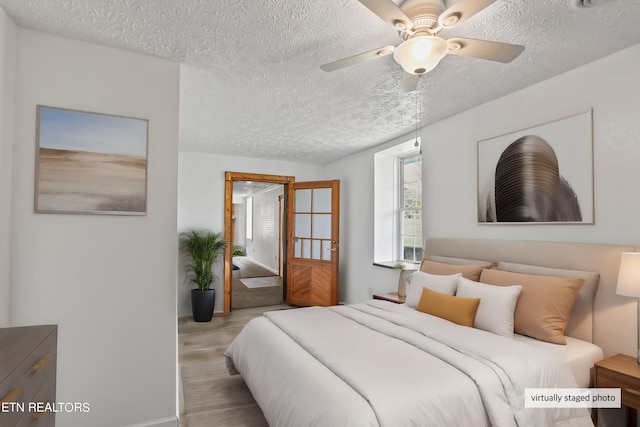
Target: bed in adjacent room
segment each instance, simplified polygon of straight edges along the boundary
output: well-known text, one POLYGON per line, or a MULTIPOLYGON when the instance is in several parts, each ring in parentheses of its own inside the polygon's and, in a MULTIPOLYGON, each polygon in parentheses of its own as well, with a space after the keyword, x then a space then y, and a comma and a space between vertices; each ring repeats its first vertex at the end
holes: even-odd
POLYGON ((464 239, 428 239, 425 246, 425 260, 408 287, 406 305, 374 300, 365 303, 324 308, 316 307, 270 312, 248 324, 226 351, 229 372, 241 374, 271 426, 591 426, 590 412, 584 408, 532 409, 524 406, 524 393, 526 388, 563 388, 586 387, 590 384, 592 363, 620 350, 603 329, 594 328, 594 320, 615 321, 607 309, 612 303, 620 254, 635 248, 626 246, 464 239))

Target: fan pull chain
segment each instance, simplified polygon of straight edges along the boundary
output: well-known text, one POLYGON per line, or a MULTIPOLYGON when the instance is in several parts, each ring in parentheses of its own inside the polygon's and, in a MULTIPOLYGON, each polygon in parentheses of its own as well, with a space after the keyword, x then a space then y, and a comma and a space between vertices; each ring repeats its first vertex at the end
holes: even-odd
POLYGON ((422 154, 422 147, 419 140, 419 130, 421 126, 421 114, 422 116, 421 108, 421 104, 420 99, 421 101, 420 78, 422 76, 419 76, 418 84, 415 91, 416 97, 416 106, 415 129, 415 142, 414 147, 420 147, 420 154, 422 154))

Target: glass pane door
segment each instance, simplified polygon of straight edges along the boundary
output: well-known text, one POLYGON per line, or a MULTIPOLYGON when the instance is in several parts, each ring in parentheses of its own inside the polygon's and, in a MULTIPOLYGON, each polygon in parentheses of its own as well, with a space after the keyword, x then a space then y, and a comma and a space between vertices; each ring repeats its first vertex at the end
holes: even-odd
POLYGON ((332 248, 331 235, 332 216, 331 212, 332 204, 332 188, 318 188, 316 189, 298 189, 294 191, 294 258, 330 261, 332 248))

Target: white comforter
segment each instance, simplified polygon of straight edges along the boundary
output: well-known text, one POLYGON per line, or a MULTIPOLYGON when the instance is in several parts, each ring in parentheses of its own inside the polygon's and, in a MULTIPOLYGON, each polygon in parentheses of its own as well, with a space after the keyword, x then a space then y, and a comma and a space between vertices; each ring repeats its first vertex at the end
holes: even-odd
POLYGON ((442 319, 384 301, 371 301, 365 304, 322 308, 316 307, 270 312, 248 323, 225 352, 230 372, 241 374, 271 426, 350 426, 475 426, 593 426, 587 409, 524 409, 524 388, 577 387, 570 368, 553 354, 520 342, 476 329, 458 326, 442 319))

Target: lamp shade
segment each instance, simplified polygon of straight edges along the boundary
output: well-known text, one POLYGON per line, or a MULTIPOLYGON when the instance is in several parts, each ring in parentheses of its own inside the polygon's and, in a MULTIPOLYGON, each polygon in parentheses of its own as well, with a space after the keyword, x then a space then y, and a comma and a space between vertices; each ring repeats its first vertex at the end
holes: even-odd
POLYGON ((626 252, 622 254, 618 276, 616 292, 619 295, 634 297, 640 297, 640 252, 626 252))
POLYGON ((437 36, 425 35, 418 33, 398 46, 394 51, 394 58, 403 68, 406 72, 417 75, 423 74, 432 70, 446 54, 448 49, 447 42, 443 39, 437 36))

